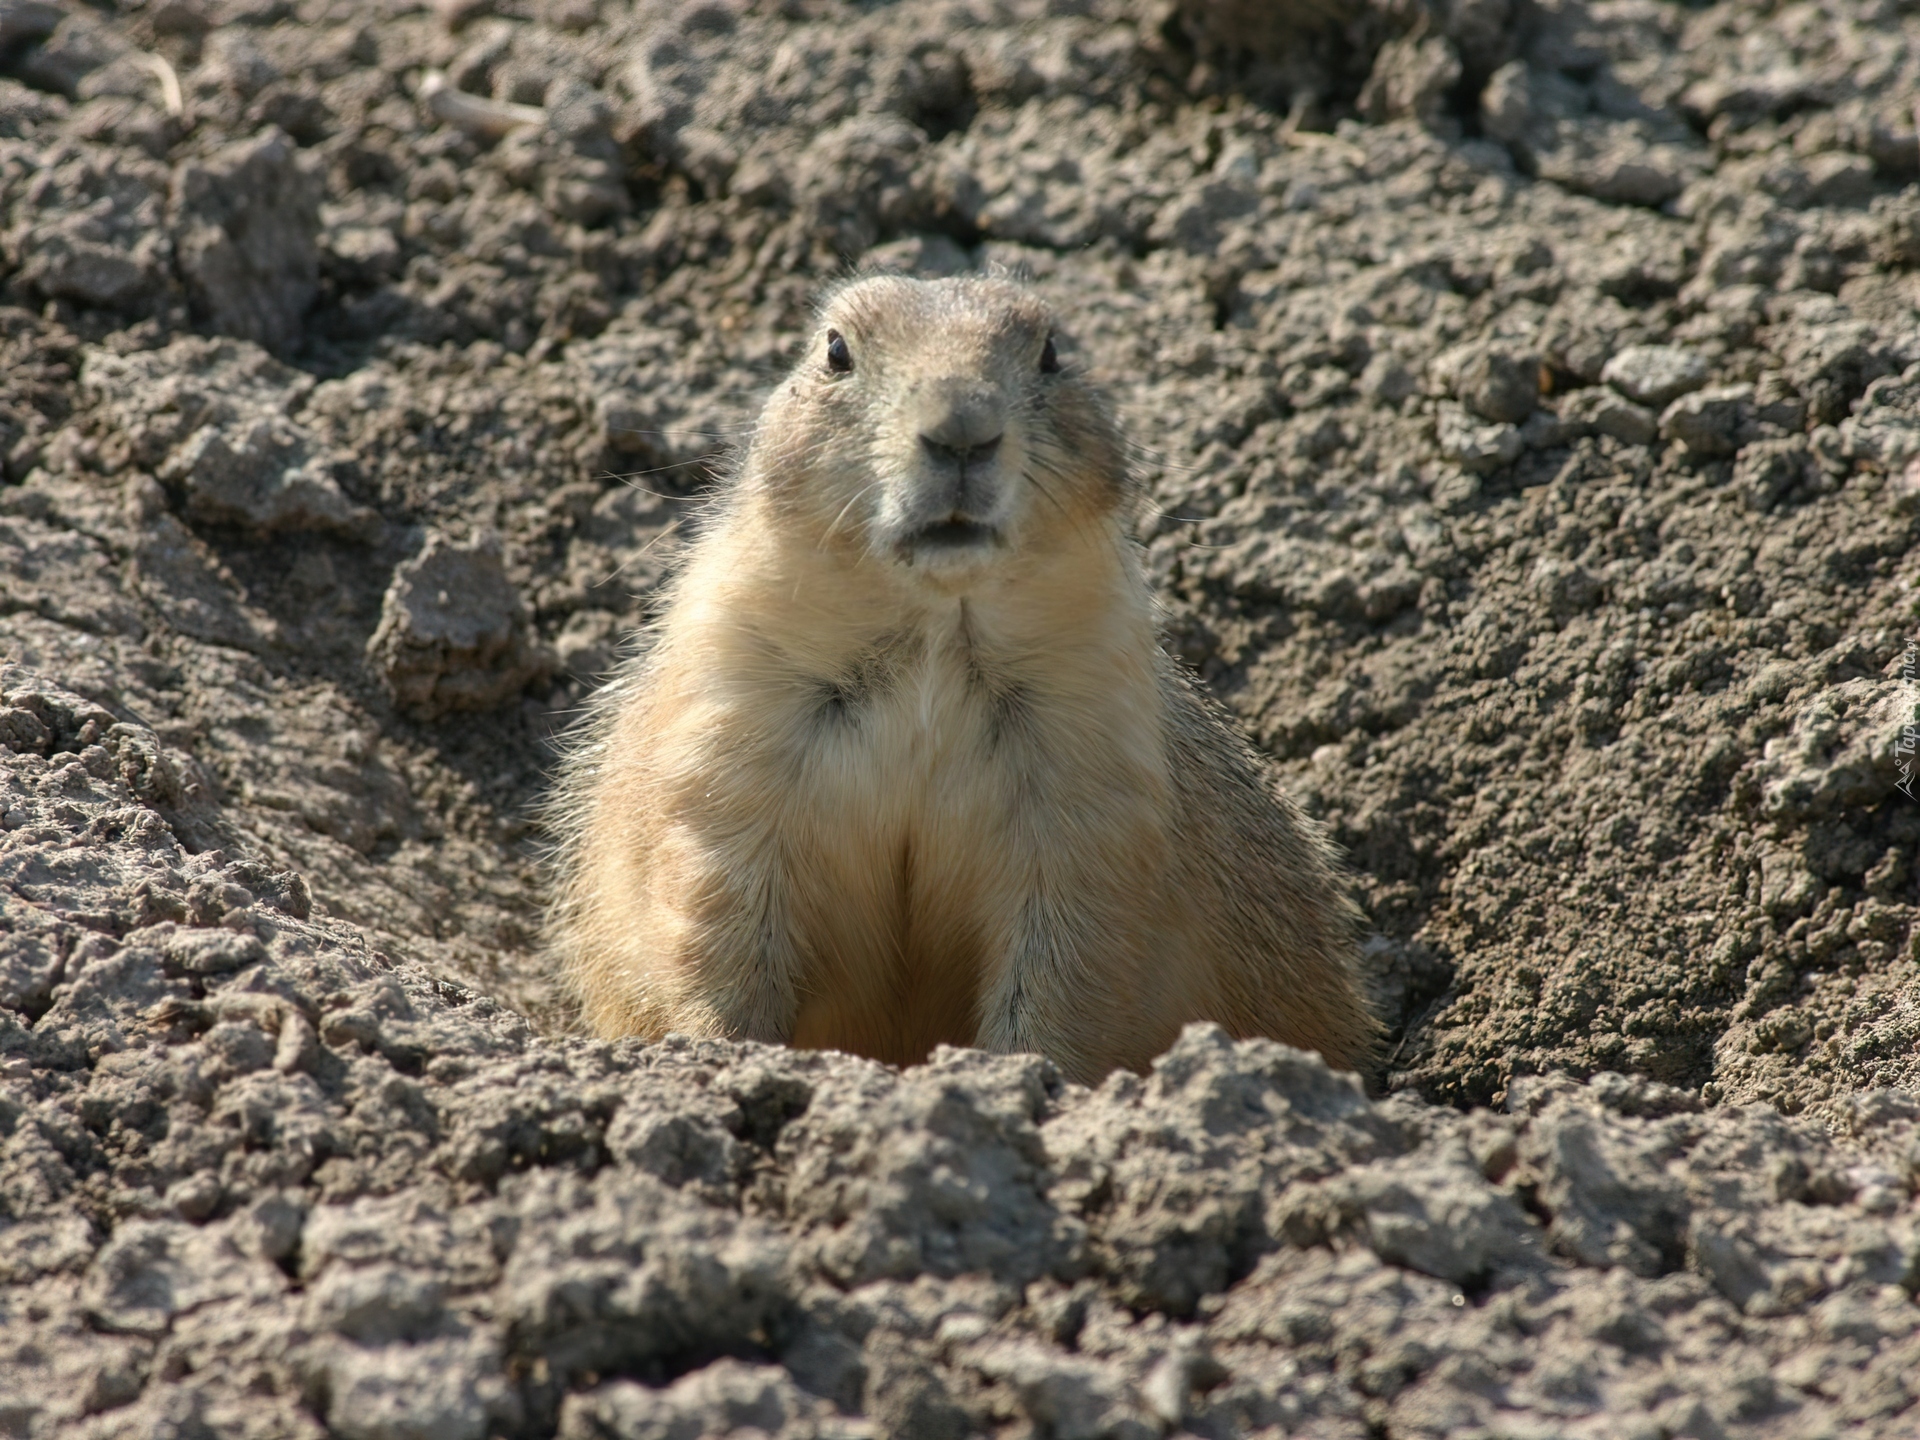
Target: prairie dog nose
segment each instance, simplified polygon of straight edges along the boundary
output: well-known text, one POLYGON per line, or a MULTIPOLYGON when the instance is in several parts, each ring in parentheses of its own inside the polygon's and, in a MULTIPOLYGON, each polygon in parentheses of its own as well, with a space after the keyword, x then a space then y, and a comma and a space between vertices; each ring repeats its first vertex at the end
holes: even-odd
POLYGON ((1006 407, 1000 396, 984 386, 943 386, 921 397, 919 439, 924 448, 937 460, 964 462, 989 459, 997 450, 1005 429, 1006 407))
POLYGON ((922 445, 936 460, 962 464, 990 459, 999 447, 1001 436, 996 433, 992 438, 972 444, 949 444, 936 439, 930 434, 923 433, 920 438, 922 445))

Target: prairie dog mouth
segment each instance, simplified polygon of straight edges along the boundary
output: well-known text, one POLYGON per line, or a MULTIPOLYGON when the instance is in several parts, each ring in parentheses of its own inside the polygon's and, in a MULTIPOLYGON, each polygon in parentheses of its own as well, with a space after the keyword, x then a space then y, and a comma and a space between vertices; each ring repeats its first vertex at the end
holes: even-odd
POLYGON ((997 526, 957 517, 927 524, 904 538, 900 547, 908 558, 924 553, 947 554, 1000 545, 1001 539, 997 526))

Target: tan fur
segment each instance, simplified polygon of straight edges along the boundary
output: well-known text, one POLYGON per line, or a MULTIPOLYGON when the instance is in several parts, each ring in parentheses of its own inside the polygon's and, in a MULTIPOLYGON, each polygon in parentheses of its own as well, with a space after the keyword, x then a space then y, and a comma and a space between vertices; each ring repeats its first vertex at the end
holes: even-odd
POLYGON ((1320 833, 1265 781, 1256 758, 1157 643, 1155 607, 1122 516, 1130 496, 1123 446, 1102 396, 1080 376, 1042 366, 1052 320, 1034 296, 1008 281, 859 279, 831 298, 807 355, 768 403, 736 477, 673 584, 649 645, 603 693, 563 774, 555 809, 563 842, 550 942, 599 1034, 746 1037, 914 1063, 940 1042, 1046 1054, 1080 1081, 1147 1065, 1188 1021, 1211 1018, 1239 1036, 1271 1035, 1351 1068, 1367 1059, 1376 1031, 1352 977, 1355 913, 1320 833), (852 373, 834 374, 826 359, 830 331, 846 338, 852 373))

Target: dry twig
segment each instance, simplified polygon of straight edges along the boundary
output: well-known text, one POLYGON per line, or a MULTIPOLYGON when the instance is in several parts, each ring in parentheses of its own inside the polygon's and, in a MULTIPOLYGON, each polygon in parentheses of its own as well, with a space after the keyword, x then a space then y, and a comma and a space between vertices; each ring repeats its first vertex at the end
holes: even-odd
POLYGON ((547 114, 544 108, 497 100, 468 93, 455 88, 441 71, 429 70, 423 75, 417 95, 436 118, 483 138, 498 139, 516 129, 529 126, 545 127, 547 114))

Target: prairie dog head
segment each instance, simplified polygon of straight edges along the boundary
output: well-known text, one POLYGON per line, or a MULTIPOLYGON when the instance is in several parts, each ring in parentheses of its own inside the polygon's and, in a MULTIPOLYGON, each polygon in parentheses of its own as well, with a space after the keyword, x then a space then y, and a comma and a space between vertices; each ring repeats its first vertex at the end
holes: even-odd
POLYGON ((972 278, 925 281, 883 275, 854 281, 829 297, 804 356, 766 408, 756 444, 754 470, 790 520, 813 532, 820 544, 911 572, 944 589, 962 584, 1015 554, 1039 550, 1114 513, 1127 493, 1125 449, 1101 392, 1059 360, 1054 319, 1038 298, 1010 280, 972 278))

